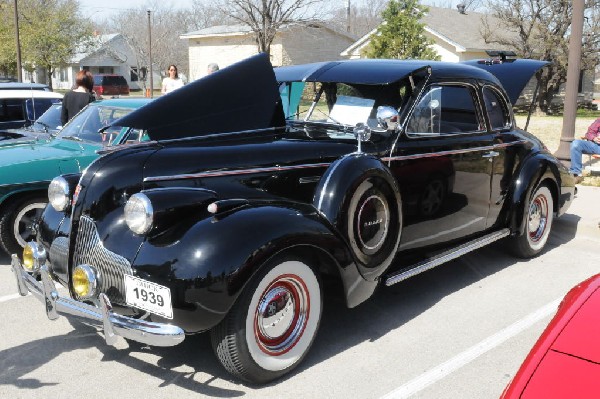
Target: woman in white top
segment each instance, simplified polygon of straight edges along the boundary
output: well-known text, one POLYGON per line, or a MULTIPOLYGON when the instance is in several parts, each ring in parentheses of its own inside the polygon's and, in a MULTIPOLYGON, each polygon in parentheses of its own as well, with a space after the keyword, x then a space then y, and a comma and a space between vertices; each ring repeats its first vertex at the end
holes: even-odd
POLYGON ((176 65, 170 65, 168 70, 169 76, 164 78, 162 82, 162 89, 161 91, 163 95, 183 86, 183 81, 178 77, 178 73, 176 65))

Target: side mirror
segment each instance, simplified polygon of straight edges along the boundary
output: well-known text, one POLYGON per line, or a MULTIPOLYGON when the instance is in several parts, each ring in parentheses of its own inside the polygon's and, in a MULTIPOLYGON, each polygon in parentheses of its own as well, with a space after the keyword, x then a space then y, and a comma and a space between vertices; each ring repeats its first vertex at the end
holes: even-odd
POLYGON ((376 117, 379 125, 384 129, 389 130, 396 130, 398 123, 399 119, 399 115, 398 111, 394 108, 390 106, 378 106, 376 117))

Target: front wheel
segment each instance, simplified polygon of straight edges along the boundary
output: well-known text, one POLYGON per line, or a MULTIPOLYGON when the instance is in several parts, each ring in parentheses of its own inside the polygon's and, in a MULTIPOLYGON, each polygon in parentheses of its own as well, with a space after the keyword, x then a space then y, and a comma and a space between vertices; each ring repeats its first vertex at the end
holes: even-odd
POLYGON ((211 341, 215 353, 227 371, 237 377, 252 383, 265 383, 285 374, 298 365, 307 353, 316 335, 320 321, 322 310, 321 284, 318 276, 312 268, 302 261, 292 258, 284 258, 268 264, 251 280, 223 321, 211 331, 211 341))
POLYGON ((537 188, 531 197, 528 207, 525 231, 523 235, 513 238, 515 245, 511 246, 515 255, 522 258, 529 258, 534 256, 541 252, 547 241, 552 227, 554 211, 553 198, 550 191, 547 186, 543 185, 537 188))
POLYGON ((5 251, 9 254, 16 253, 20 255, 27 242, 35 239, 38 223, 41 216, 47 203, 46 199, 39 197, 27 197, 14 200, 4 209, 0 219, 0 243, 5 251))

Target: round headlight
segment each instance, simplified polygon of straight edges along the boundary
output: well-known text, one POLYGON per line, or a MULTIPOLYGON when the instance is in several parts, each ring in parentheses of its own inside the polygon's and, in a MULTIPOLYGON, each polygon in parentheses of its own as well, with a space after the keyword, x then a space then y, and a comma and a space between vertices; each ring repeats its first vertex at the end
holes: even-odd
POLYGON ((136 234, 144 234, 148 232, 152 226, 153 218, 153 210, 152 205, 148 197, 140 192, 131 196, 125 205, 124 212, 125 220, 129 228, 136 234))
POLYGON ((82 299, 86 299, 92 297, 96 292, 98 284, 98 280, 96 272, 94 268, 86 264, 77 266, 73 271, 72 278, 72 283, 73 289, 78 298, 82 299))
POLYGON ((39 270, 40 266, 44 264, 46 260, 46 253, 45 248, 33 241, 31 241, 25 245, 22 256, 23 258, 23 267, 27 269, 28 271, 35 272, 39 270))
POLYGON ((69 186, 67 181, 63 177, 59 176, 52 180, 48 188, 48 198, 51 205, 56 211, 64 211, 68 207, 69 203, 69 186))

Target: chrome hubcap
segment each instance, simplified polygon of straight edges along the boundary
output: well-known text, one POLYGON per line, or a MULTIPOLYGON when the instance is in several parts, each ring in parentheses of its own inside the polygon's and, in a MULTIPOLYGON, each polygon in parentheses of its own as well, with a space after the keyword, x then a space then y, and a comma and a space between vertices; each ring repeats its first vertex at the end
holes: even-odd
POLYGON ((529 210, 528 227, 529 235, 532 241, 538 241, 544 234, 546 227, 548 215, 549 214, 548 203, 544 196, 537 196, 531 204, 529 210))
POLYGON ((46 204, 40 203, 33 203, 23 208, 17 215, 14 222, 13 230, 13 234, 17 242, 21 247, 25 246, 27 242, 34 238, 37 233, 38 221, 42 214, 46 204))
POLYGON ((255 336, 261 350, 266 353, 274 356, 282 354, 288 351, 298 342, 307 324, 310 305, 310 298, 306 286, 298 276, 292 275, 281 276, 268 287, 263 294, 257 308, 254 322, 255 336))

